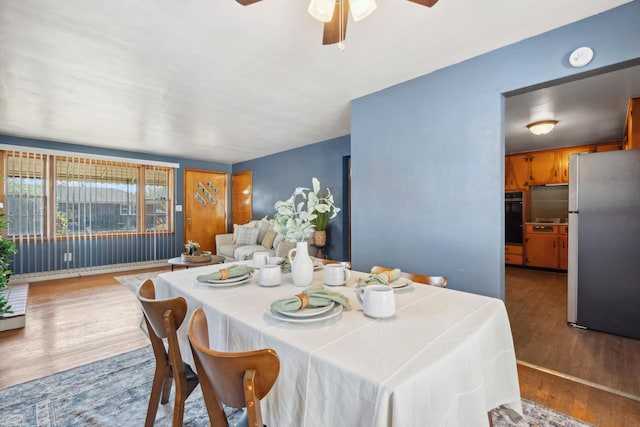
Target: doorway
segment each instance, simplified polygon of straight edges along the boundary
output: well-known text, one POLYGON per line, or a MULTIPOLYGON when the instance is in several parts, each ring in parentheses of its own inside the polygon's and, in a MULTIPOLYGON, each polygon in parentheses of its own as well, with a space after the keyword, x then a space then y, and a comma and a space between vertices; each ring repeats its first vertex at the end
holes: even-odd
MULTIPOLYGON (((505 300, 512 327, 517 357, 520 363, 580 382, 589 382, 592 386, 640 400, 640 385, 637 371, 627 368, 636 364, 640 341, 594 331, 570 328, 566 320, 567 275, 559 272, 507 267, 505 271, 505 300)), ((640 96, 640 67, 636 65, 622 69, 602 69, 597 75, 577 76, 533 88, 524 88, 505 95, 504 118, 505 153, 510 154, 622 140, 628 99, 640 96), (554 119, 558 120, 558 129, 543 137, 530 135, 527 124, 541 117, 534 117, 544 108, 553 108, 554 119), (595 133, 596 128, 606 134, 595 133)))
POLYGON ((184 183, 184 215, 185 219, 184 228, 185 241, 191 240, 200 244, 199 250, 215 252, 215 235, 227 233, 227 225, 228 173, 201 170, 186 169, 184 183))
POLYGON ((252 219, 252 171, 242 171, 244 172, 233 173, 231 190, 232 196, 232 203, 231 207, 232 211, 232 224, 245 224, 252 219))

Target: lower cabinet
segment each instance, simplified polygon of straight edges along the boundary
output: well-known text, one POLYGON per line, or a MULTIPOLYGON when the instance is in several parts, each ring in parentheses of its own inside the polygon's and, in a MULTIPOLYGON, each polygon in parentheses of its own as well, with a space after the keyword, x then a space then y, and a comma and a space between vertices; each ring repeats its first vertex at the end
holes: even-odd
POLYGON ((568 226, 560 226, 559 229, 558 244, 559 242, 559 269, 566 270, 568 269, 568 226))
POLYGON ((527 224, 525 228, 524 263, 527 266, 566 270, 568 265, 568 238, 566 225, 545 225, 527 224))
POLYGON ((514 265, 523 265, 523 246, 518 244, 505 244, 505 264, 514 265))

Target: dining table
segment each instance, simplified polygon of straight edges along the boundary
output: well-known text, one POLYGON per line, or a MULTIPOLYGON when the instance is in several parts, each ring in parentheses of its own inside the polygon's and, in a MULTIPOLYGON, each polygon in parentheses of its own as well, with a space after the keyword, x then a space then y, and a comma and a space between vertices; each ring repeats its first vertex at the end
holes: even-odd
MULTIPOLYGON (((200 267, 160 274, 156 280, 156 298, 183 296, 188 304, 187 318, 178 331, 183 359, 193 367, 193 359, 187 337, 188 319, 196 308, 203 309, 208 321, 210 348, 233 352, 270 348, 277 352, 281 363, 280 374, 273 388, 261 402, 264 421, 270 427, 356 426, 377 427, 431 426, 468 427, 489 425, 488 410, 504 405, 522 416, 522 409, 513 341, 505 305, 500 299, 444 288, 408 282, 394 290, 396 310, 392 317, 372 318, 364 315, 356 287, 358 279, 370 277, 368 273, 353 271, 344 285, 326 287, 347 297, 351 306, 350 311, 337 304, 325 313, 311 317, 290 317, 271 310, 271 303, 301 293, 305 288, 294 285, 290 273, 283 273, 280 286, 264 287, 258 284, 259 269, 243 281, 207 283, 198 282, 196 278, 236 264, 251 264, 251 260, 200 267)), ((323 266, 316 264, 312 284, 324 284, 323 266)))

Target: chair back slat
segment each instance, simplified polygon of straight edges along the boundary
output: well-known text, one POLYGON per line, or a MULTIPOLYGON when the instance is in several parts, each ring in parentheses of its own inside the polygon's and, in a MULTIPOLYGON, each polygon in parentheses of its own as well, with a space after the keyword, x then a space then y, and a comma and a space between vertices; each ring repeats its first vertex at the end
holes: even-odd
POLYGON ((185 401, 198 384, 198 378, 187 365, 183 363, 177 335, 177 330, 184 321, 187 311, 187 304, 185 298, 179 297, 159 300, 155 299, 155 288, 152 280, 146 280, 139 288, 136 294, 142 308, 147 329, 154 353, 156 365, 145 423, 145 427, 153 427, 159 403, 167 403, 169 399, 171 384, 175 383, 174 407, 172 427, 182 427, 185 401), (164 338, 168 343, 165 349, 164 338))
MULTIPOLYGON (((272 388, 279 374, 280 368, 280 362, 277 353, 271 349, 265 349, 243 352, 220 352, 209 348, 202 343, 208 335, 208 328, 206 316, 201 309, 196 309, 190 321, 188 334, 209 414, 210 418, 219 416, 220 403, 236 408, 246 407, 249 421, 249 425, 262 425, 259 402, 272 388), (206 395, 213 392, 212 396, 206 395)), ((212 418, 211 425, 216 425, 212 418)))
POLYGON ((155 298, 155 289, 152 280, 147 280, 138 288, 137 296, 139 300, 146 318, 150 324, 155 334, 161 338, 167 338, 165 323, 165 314, 171 311, 176 329, 181 326, 186 316, 187 310, 187 304, 185 298, 179 297, 157 300, 155 298))

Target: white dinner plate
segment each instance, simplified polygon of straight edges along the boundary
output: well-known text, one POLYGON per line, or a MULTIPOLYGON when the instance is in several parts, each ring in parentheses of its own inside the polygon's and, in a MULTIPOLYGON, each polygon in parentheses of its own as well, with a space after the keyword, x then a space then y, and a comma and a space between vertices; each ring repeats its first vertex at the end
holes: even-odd
POLYGON ((342 282, 334 284, 331 284, 324 282, 324 285, 331 287, 334 286, 342 286, 346 285, 347 282, 345 281, 342 282))
POLYGON ((241 281, 249 277, 251 273, 248 273, 243 275, 231 278, 223 279, 212 279, 208 280, 209 283, 218 284, 224 284, 234 282, 241 281))
POLYGON ((298 318, 302 318, 311 317, 323 314, 334 308, 334 303, 327 306, 321 307, 315 307, 311 308, 309 307, 299 310, 292 312, 281 311, 277 311, 277 313, 290 317, 298 318))
POLYGON ((293 323, 307 323, 323 321, 334 317, 339 315, 343 310, 343 306, 340 304, 335 304, 332 309, 328 311, 323 314, 312 317, 297 318, 283 315, 278 312, 272 311, 270 305, 265 308, 265 312, 269 315, 275 319, 282 321, 293 323))
POLYGON ((392 289, 397 293, 400 293, 413 289, 413 283, 410 283, 405 286, 400 287, 392 289))
POLYGON ((406 278, 399 278, 389 284, 390 287, 394 289, 398 289, 407 287, 412 284, 411 280, 410 280, 406 278))
POLYGON ((208 287, 216 288, 220 288, 231 287, 240 285, 248 283, 251 279, 248 277, 240 281, 229 282, 219 283, 215 283, 207 282, 201 284, 208 287))
POLYGON ((314 271, 316 271, 321 269, 325 266, 324 265, 321 261, 314 261, 313 266, 314 271))
POLYGON ((252 274, 248 273, 247 274, 240 276, 232 278, 221 280, 210 279, 204 284, 208 286, 216 287, 220 287, 233 286, 245 283, 250 279, 251 275, 252 274))

